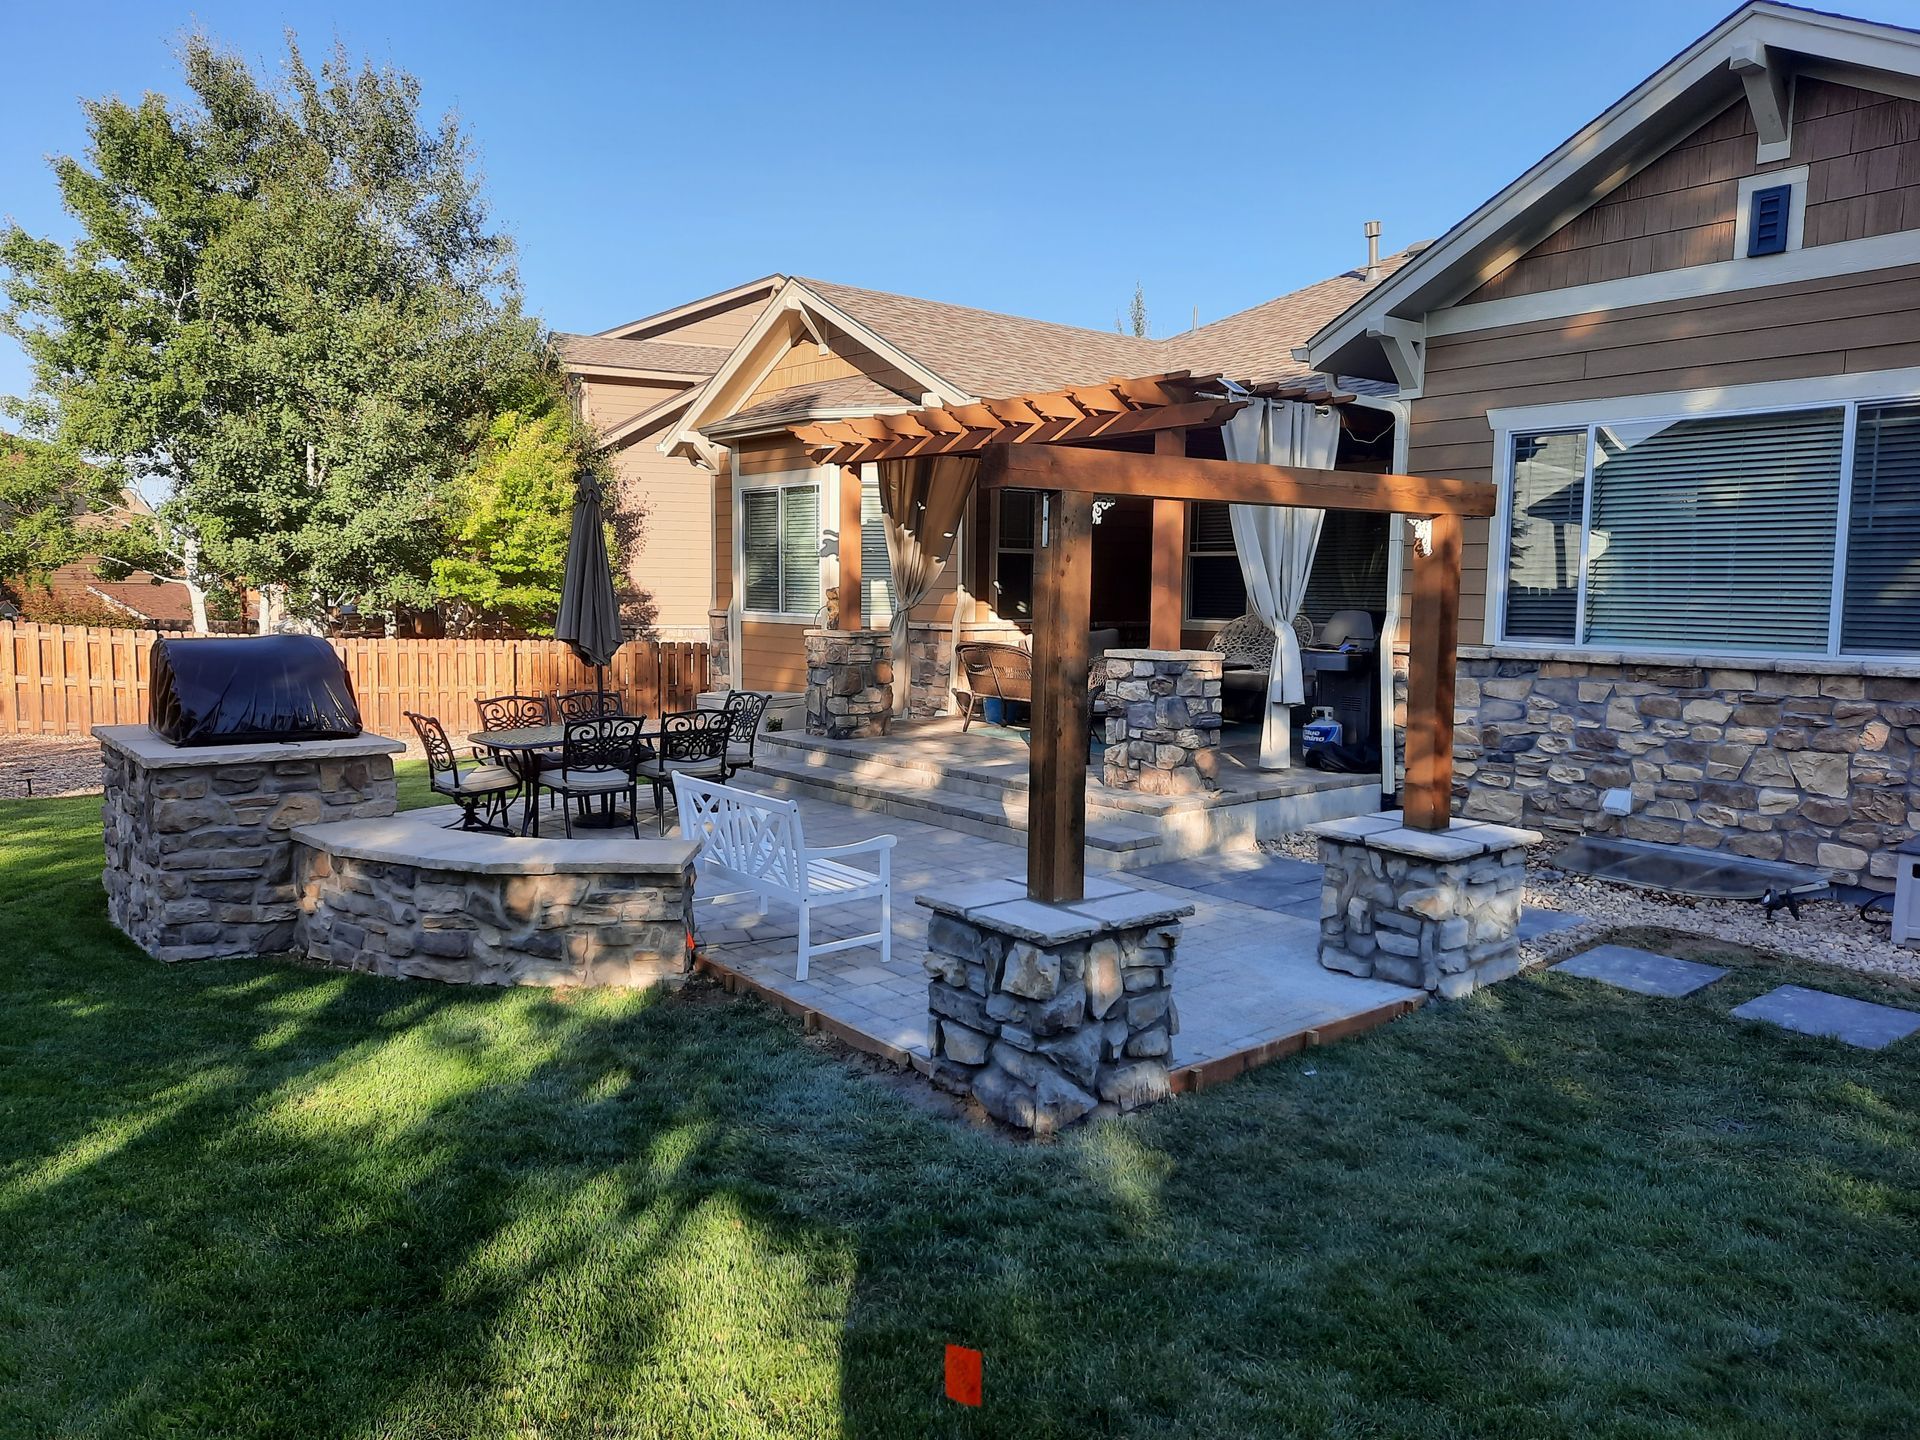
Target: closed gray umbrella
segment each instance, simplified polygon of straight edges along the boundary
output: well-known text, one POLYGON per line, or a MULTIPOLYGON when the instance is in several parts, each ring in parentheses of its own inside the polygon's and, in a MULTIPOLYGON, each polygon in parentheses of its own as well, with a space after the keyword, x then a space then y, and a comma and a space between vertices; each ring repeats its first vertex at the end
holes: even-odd
POLYGON ((597 667, 597 688, 604 692, 604 678, 600 673, 624 640, 605 540, 605 520, 599 483, 591 473, 583 470, 578 476, 556 633, 583 662, 597 667))

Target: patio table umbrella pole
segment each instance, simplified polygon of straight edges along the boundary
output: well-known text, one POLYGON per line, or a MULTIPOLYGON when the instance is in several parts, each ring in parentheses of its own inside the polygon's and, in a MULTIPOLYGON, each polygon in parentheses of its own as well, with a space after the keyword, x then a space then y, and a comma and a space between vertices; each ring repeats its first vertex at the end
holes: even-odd
POLYGON ((584 468, 576 476, 576 491, 555 636, 566 644, 582 662, 594 666, 596 674, 596 714, 603 712, 605 690, 604 669, 624 641, 606 544, 603 499, 597 478, 584 468))

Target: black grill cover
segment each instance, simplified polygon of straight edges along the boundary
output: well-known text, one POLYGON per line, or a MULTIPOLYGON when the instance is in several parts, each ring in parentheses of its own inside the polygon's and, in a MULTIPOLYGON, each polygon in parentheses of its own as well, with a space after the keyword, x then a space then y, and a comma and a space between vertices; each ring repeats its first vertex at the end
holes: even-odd
POLYGON ((349 676, 333 647, 317 636, 277 635, 260 637, 156 638, 150 656, 150 725, 171 743, 189 747, 253 742, 353 738, 362 733, 362 722, 349 676))

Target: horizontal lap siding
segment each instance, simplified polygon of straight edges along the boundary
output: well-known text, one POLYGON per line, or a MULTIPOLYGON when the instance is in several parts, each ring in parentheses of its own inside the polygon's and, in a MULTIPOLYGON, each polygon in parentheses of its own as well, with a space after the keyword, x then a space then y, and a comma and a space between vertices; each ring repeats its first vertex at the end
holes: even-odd
POLYGON ((603 378, 583 380, 582 389, 585 415, 592 426, 602 432, 611 430, 641 414, 658 406, 671 397, 686 393, 687 385, 620 381, 603 378))
MULTIPOLYGON (((1920 366, 1920 265, 1895 269, 1438 337, 1430 342, 1423 395, 1412 402, 1408 464, 1411 473, 1494 480, 1493 437, 1485 416, 1490 409, 1920 366)), ((1489 523, 1468 521, 1463 562, 1462 638, 1476 644, 1484 635, 1489 523)))
POLYGON ((620 511, 629 518, 622 559, 628 584, 655 626, 704 628, 713 593, 713 512, 710 500, 711 472, 691 461, 658 453, 655 436, 646 436, 618 451, 612 459, 620 511))

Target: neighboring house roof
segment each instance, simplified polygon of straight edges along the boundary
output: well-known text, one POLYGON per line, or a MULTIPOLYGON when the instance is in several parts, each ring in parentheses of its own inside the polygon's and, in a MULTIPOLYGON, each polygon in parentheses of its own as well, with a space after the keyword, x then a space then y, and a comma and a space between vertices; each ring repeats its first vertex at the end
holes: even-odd
POLYGON ((904 410, 918 407, 918 397, 905 395, 864 377, 845 377, 787 387, 762 397, 727 418, 708 427, 709 433, 718 435, 737 430, 743 432, 812 419, 867 414, 890 410, 904 410))
POLYGON ((1892 93, 1914 95, 1920 75, 1920 31, 1760 0, 1753 0, 1731 14, 1427 247, 1415 259, 1318 330, 1306 346, 1317 369, 1348 368, 1383 376, 1383 341, 1418 342, 1427 316, 1454 304, 1669 150, 1677 137, 1690 132, 1743 97, 1770 120, 1759 128, 1763 160, 1786 159, 1786 141, 1779 136, 1781 99, 1793 74, 1885 87, 1892 93))
POLYGON ((1161 363, 1162 342, 804 278, 799 283, 865 327, 884 337, 958 388, 977 397, 1004 395, 1120 376, 1155 373, 1168 367, 1161 363))
POLYGON ((626 369, 702 379, 716 372, 731 352, 726 348, 657 341, 640 341, 556 332, 553 337, 555 348, 563 362, 571 366, 589 366, 626 369))

